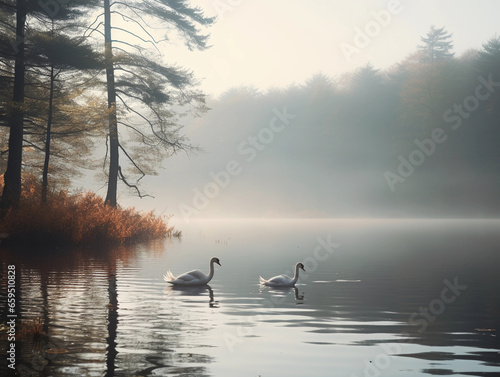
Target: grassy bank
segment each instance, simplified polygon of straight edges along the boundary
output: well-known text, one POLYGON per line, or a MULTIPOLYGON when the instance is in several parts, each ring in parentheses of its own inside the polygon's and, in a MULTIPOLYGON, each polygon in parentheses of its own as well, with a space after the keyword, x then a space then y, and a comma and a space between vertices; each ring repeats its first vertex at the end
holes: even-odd
POLYGON ((179 237, 181 233, 168 226, 166 218, 156 216, 152 212, 146 213, 139 212, 133 208, 124 209, 114 208, 104 205, 103 199, 94 193, 88 192, 77 194, 70 194, 66 191, 53 192, 48 195, 47 203, 41 204, 41 186, 33 179, 29 179, 23 183, 22 197, 19 207, 11 209, 0 221, 0 231, 4 242, 42 245, 71 245, 80 246, 100 244, 122 244, 138 242, 167 237, 179 237))

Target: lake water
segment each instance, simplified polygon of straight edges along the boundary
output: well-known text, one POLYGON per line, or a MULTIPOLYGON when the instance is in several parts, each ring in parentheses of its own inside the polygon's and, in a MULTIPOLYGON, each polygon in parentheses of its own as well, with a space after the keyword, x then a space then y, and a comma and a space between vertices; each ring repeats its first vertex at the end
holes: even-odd
MULTIPOLYGON (((16 321, 25 325, 36 319, 46 335, 38 338, 17 327, 16 366, 20 375, 45 376, 214 376, 218 377, 333 376, 500 376, 500 296, 500 220, 332 220, 202 220, 176 226, 184 232, 181 240, 169 240, 135 248, 67 252, 52 249, 46 256, 28 257, 25 251, 2 250, 1 305, 6 308, 8 265, 15 265, 17 298, 16 321), (220 258, 222 267, 218 266, 209 287, 174 289, 162 280, 168 268, 176 275, 192 269, 208 270, 208 261, 213 255, 220 258), (259 274, 266 278, 283 273, 293 275, 293 267, 299 260, 305 264, 306 273, 302 273, 295 289, 261 288, 258 283, 259 274)), ((9 375, 5 322, 2 327, 0 375, 9 375)))

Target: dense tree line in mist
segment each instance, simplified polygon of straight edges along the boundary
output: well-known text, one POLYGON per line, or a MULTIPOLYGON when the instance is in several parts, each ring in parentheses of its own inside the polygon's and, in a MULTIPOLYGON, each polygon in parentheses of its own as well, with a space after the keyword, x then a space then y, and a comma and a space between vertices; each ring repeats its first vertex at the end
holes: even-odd
POLYGON ((200 166, 189 165, 195 175, 205 177, 200 181, 191 181, 191 185, 203 194, 204 183, 214 181, 224 193, 210 201, 221 207, 246 209, 246 204, 254 201, 270 209, 268 214, 341 215, 453 215, 488 216, 499 211, 500 176, 500 38, 493 38, 478 50, 471 50, 456 58, 451 51, 451 36, 443 29, 432 28, 413 54, 386 70, 379 70, 369 64, 353 72, 335 77, 317 74, 304 84, 262 92, 250 87, 233 88, 208 104, 213 110, 190 126, 190 138, 201 143, 207 152, 200 166), (217 181, 217 172, 224 171, 227 161, 236 161, 240 170, 233 171, 232 184, 225 188, 222 180, 217 181), (284 123, 276 116, 277 112, 290 117, 284 123))

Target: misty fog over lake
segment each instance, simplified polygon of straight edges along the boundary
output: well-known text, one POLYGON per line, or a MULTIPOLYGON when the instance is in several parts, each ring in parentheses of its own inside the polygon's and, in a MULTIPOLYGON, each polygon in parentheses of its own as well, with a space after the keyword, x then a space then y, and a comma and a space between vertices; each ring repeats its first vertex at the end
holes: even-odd
POLYGON ((432 68, 412 65, 414 61, 404 63, 385 73, 368 66, 354 73, 346 84, 322 75, 316 75, 304 85, 263 93, 247 88, 234 89, 208 103, 212 110, 205 116, 192 121, 187 130, 190 139, 204 148, 204 152, 193 156, 178 155, 166 161, 164 178, 153 179, 153 191, 162 185, 160 194, 168 204, 170 196, 181 204, 172 203, 171 211, 182 218, 211 217, 387 217, 462 217, 495 217, 498 212, 499 177, 498 164, 500 150, 496 111, 490 100, 498 97, 498 82, 494 82, 491 75, 481 74, 472 68, 474 60, 469 56, 438 65, 432 68), (476 90, 487 95, 489 100, 481 101, 473 96, 476 90), (430 113, 425 110, 431 105, 437 109, 430 113), (425 89, 432 83, 432 92, 425 89))
MULTIPOLYGON (((204 69, 223 80, 246 68, 246 73, 216 89, 211 76, 205 76, 205 84, 212 89, 207 101, 208 112, 198 117, 185 116, 183 132, 201 151, 197 153, 179 153, 165 160, 158 176, 141 179, 144 190, 159 200, 136 200, 123 194, 124 203, 185 219, 224 217, 497 217, 499 210, 499 137, 498 124, 500 96, 499 39, 486 14, 472 31, 453 17, 468 12, 450 2, 415 6, 407 2, 381 2, 367 6, 345 5, 346 9, 332 7, 331 21, 315 5, 304 11, 329 31, 330 44, 323 45, 319 42, 328 37, 299 27, 288 29, 306 51, 315 45, 313 56, 322 52, 329 59, 308 59, 290 46, 280 32, 269 31, 249 36, 243 33, 247 24, 240 17, 251 8, 244 3, 218 7, 221 30, 231 30, 244 40, 261 41, 261 45, 248 44, 245 59, 238 59, 234 49, 225 56, 230 67, 212 56, 221 46, 214 45, 204 69), (318 36, 306 47, 297 35, 301 32, 318 36), (268 58, 268 40, 277 40, 273 59, 268 58), (344 25, 341 15, 350 15, 351 26, 344 25)), ((288 20, 278 17, 274 6, 261 15, 267 20, 280 20, 288 26, 288 20)), ((235 40, 216 33, 214 38, 221 38, 230 46, 235 40)), ((293 15, 300 10, 291 3, 286 11, 293 15)), ((492 2, 485 2, 492 11, 498 6, 492 2)))

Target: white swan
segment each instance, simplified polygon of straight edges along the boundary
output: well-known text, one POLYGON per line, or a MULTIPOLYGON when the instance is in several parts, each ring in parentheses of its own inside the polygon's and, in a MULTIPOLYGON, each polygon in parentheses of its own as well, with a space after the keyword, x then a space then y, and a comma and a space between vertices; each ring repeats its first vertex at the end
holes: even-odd
POLYGON ((164 276, 164 280, 170 284, 179 285, 193 286, 200 285, 206 285, 212 278, 214 274, 214 262, 221 266, 219 259, 214 256, 210 261, 210 267, 209 274, 205 275, 202 271, 198 270, 189 271, 177 277, 175 277, 169 269, 164 276))
POLYGON ((277 287, 291 287, 295 285, 298 279, 299 275, 299 269, 305 270, 304 265, 300 262, 295 265, 295 274, 293 279, 286 275, 281 275, 275 276, 267 280, 259 276, 260 284, 268 286, 277 287))

